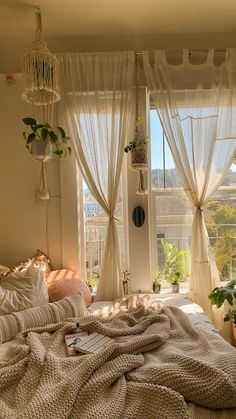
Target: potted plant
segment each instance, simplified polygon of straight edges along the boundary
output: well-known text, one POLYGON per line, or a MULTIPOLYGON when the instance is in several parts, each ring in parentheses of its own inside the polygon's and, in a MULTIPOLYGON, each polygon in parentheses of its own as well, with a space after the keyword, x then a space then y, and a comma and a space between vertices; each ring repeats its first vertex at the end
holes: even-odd
POLYGON ((48 123, 39 123, 33 118, 28 117, 23 119, 24 124, 32 131, 28 132, 23 132, 23 136, 26 142, 26 147, 30 152, 37 160, 46 161, 51 158, 53 153, 59 157, 64 157, 71 154, 71 147, 67 146, 69 138, 66 134, 63 128, 59 126, 53 129, 48 123))
POLYGON ((154 293, 158 293, 159 295, 161 288, 161 283, 162 277, 161 272, 157 271, 155 271, 153 275, 153 282, 152 280, 153 287, 153 291, 154 293))
POLYGON ((161 242, 165 252, 166 258, 161 274, 162 278, 169 282, 170 284, 171 293, 179 293, 179 283, 188 275, 189 269, 188 267, 189 263, 189 250, 177 250, 176 245, 169 242, 165 239, 162 239, 161 242))
POLYGON ((228 309, 224 317, 224 322, 228 321, 232 319, 233 321, 234 326, 236 327, 236 279, 231 280, 226 286, 214 288, 212 292, 208 295, 208 297, 213 305, 215 304, 219 309, 224 303, 228 303, 228 309))

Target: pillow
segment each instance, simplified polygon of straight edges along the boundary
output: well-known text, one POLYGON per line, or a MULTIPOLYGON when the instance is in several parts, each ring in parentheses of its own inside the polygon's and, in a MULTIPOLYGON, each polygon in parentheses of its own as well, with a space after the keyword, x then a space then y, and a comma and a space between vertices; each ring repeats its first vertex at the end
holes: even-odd
POLYGON ((22 311, 3 316, 0 316, 0 344, 13 339, 19 332, 31 328, 42 327, 48 324, 54 324, 62 321, 68 318, 79 317, 83 317, 88 314, 84 300, 80 294, 77 294, 54 303, 49 303, 44 305, 23 310, 22 311))
POLYGON ((62 269, 60 270, 52 271, 47 275, 47 279, 49 299, 52 302, 57 301, 67 296, 70 296, 79 293, 81 293, 84 299, 87 306, 91 304, 92 300, 90 290, 86 283, 81 279, 79 277, 74 271, 66 269, 62 269))
POLYGON ((2 276, 6 275, 6 274, 9 270, 9 268, 5 266, 1 265, 0 266, 0 280, 2 276))
POLYGON ((46 303, 49 301, 48 294, 47 285, 44 278, 45 274, 44 267, 42 267, 40 263, 35 263, 31 261, 27 266, 18 271, 9 271, 9 273, 0 280, 0 316, 35 306, 41 305, 46 303))

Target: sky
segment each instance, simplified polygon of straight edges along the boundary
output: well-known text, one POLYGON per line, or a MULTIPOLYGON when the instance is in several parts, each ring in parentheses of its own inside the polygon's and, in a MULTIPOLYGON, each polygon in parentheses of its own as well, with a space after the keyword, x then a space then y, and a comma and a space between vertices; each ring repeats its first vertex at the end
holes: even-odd
MULTIPOLYGON (((156 168, 163 169, 163 131, 156 110, 150 110, 150 132, 151 140, 151 165, 152 169, 158 169, 156 168)), ((165 140, 165 169, 175 168, 174 164, 169 147, 165 140)))
MULTIPOLYGON (((150 138, 151 148, 151 165, 152 169, 158 169, 156 168, 163 169, 163 148, 162 146, 163 142, 162 137, 163 139, 163 131, 156 110, 150 110, 150 132, 151 140, 150 138)), ((165 168, 168 169, 175 167, 167 141, 165 141, 165 168)), ((231 165, 231 170, 236 173, 236 164, 231 165)))

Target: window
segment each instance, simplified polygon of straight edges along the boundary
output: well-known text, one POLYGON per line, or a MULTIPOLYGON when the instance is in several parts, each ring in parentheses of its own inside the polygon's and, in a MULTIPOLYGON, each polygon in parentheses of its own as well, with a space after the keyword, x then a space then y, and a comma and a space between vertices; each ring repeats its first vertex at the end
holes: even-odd
MULTIPOLYGON (((179 271, 181 275, 180 288, 187 289, 190 273, 190 259, 191 231, 194 211, 183 189, 166 139, 156 111, 151 109, 150 114, 151 166, 151 235, 151 252, 152 270, 162 273, 165 278, 167 274, 172 275, 174 270, 179 271), (168 253, 172 252, 172 263, 168 253)), ((215 254, 217 266, 222 280, 231 279, 236 276, 236 165, 233 163, 223 184, 212 199, 204 209, 206 225, 212 246, 215 254)), ((167 290, 169 286, 165 279, 162 283, 162 289, 167 290)))
MULTIPOLYGON (((86 277, 88 282, 95 289, 98 283, 101 264, 105 243, 108 220, 108 217, 92 195, 85 182, 83 182, 83 201, 84 223, 85 247, 86 277)), ((118 234, 120 246, 121 259, 122 269, 127 266, 127 252, 126 248, 127 244, 127 240, 125 240, 125 230, 126 220, 123 214, 128 212, 124 211, 125 201, 124 183, 124 179, 121 180, 122 185, 118 197, 118 201, 116 213, 118 234)))
POLYGON ((205 220, 208 233, 215 256, 217 265, 220 275, 221 280, 225 281, 233 279, 236 277, 236 165, 233 163, 223 184, 219 189, 215 195, 206 206, 204 210, 205 212, 205 220))

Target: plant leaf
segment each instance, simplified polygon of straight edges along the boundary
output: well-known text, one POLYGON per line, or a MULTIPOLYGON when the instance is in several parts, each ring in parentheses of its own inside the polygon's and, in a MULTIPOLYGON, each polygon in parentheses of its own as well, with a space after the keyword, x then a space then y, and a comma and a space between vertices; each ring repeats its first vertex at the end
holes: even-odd
POLYGON ((22 134, 25 140, 26 141, 27 141, 27 137, 28 133, 27 132, 23 132, 22 134))
POLYGON ((61 127, 59 126, 57 127, 60 133, 62 138, 65 138, 66 136, 64 129, 61 127))
POLYGON ((35 119, 31 118, 24 118, 23 121, 25 125, 29 126, 33 126, 37 124, 37 121, 35 119))
POLYGON ((57 150, 55 150, 54 153, 55 154, 59 156, 60 158, 63 154, 63 150, 59 149, 57 150))
POLYGON ((38 124, 36 125, 35 126, 36 130, 40 128, 43 128, 45 126, 42 124, 38 124))
POLYGON ((27 144, 29 144, 35 140, 36 136, 36 134, 35 133, 31 133, 31 135, 30 133, 27 140, 27 144))
POLYGON ((57 135, 53 132, 55 131, 49 131, 48 134, 50 138, 53 143, 56 143, 58 139, 57 135))
POLYGON ((45 141, 49 133, 49 132, 48 128, 45 128, 45 127, 41 129, 41 133, 40 136, 41 134, 41 138, 44 142, 45 141))

